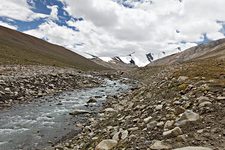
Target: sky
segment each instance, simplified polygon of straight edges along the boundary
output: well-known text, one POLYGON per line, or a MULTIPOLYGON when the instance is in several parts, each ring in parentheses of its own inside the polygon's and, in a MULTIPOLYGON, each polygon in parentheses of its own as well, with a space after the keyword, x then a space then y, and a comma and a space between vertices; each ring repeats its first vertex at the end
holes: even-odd
POLYGON ((0 25, 40 38, 52 43, 63 46, 85 57, 89 57, 88 53, 104 58, 112 57, 116 56, 128 58, 127 61, 129 61, 130 57, 124 57, 129 54, 135 52, 132 56, 138 66, 143 66, 149 63, 145 55, 152 52, 155 59, 175 53, 197 45, 206 43, 213 40, 224 38, 225 34, 225 0, 6 0, 2 0, 0 7, 0 25))

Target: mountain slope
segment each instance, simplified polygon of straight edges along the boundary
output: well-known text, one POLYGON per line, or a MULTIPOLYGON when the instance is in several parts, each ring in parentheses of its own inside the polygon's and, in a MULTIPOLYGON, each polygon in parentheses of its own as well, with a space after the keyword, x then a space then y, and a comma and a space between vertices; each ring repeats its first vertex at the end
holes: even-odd
POLYGON ((92 59, 91 60, 98 64, 102 66, 106 66, 105 67, 117 70, 127 70, 135 68, 137 68, 137 66, 132 64, 127 64, 122 61, 122 59, 121 61, 119 57, 115 57, 111 59, 113 60, 107 61, 109 62, 104 61, 101 59, 97 57, 96 57, 92 59))
POLYGON ((51 44, 45 41, 13 30, 0 26, 0 64, 21 64, 25 65, 36 64, 48 65, 52 66, 71 67, 78 69, 87 70, 91 69, 92 70, 99 70, 106 69, 106 68, 95 63, 71 51, 66 49, 63 47, 57 45, 51 44))
POLYGON ((174 54, 157 60, 148 65, 150 66, 159 65, 165 65, 179 63, 186 62, 186 61, 202 59, 211 58, 213 57, 217 59, 224 59, 225 57, 225 39, 219 39, 221 40, 214 41, 207 44, 201 45, 196 46, 179 53, 174 54))

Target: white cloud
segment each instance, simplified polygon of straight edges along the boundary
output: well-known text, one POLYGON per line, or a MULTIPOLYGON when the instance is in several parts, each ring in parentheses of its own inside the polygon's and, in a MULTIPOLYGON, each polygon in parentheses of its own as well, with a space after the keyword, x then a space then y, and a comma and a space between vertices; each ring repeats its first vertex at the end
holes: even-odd
POLYGON ((58 6, 56 5, 52 6, 47 6, 47 8, 51 9, 51 12, 49 18, 50 16, 50 19, 54 20, 58 20, 58 6))
POLYGON ((17 26, 14 26, 10 24, 0 21, 0 25, 14 30, 17 30, 17 26))
MULTIPOLYGON (((161 51, 165 51, 167 55, 177 52, 177 47, 181 47, 182 50, 196 45, 195 42, 199 42, 203 40, 203 34, 206 34, 209 39, 216 40, 225 37, 221 32, 222 24, 216 22, 219 21, 225 21, 225 9, 222 7, 225 6, 225 0, 215 0, 183 0, 182 4, 179 0, 153 0, 152 4, 149 0, 142 0, 142 3, 138 2, 135 0, 130 0, 126 3, 130 3, 135 7, 131 9, 125 7, 111 0, 62 0, 65 4, 65 10, 74 17, 81 17, 85 20, 76 22, 73 20, 68 21, 67 25, 77 27, 81 32, 76 32, 71 29, 64 26, 61 27, 52 22, 48 22, 41 25, 38 29, 25 32, 40 37, 48 37, 49 41, 55 43, 63 45, 83 55, 85 51, 102 57, 113 56, 124 56, 134 51, 136 52, 133 56, 138 65, 145 65, 147 61, 145 54, 151 52, 155 53, 156 58, 164 56, 161 51), (77 46, 76 43, 85 43, 81 46, 77 46), (176 29, 181 32, 177 34, 176 29), (184 43, 180 41, 186 41, 184 43)), ((56 18, 56 7, 52 14, 53 18, 56 18)))
POLYGON ((30 6, 29 6, 26 0, 3 0, 5 1, 1 1, 0 10, 0 16, 4 17, 8 17, 12 19, 20 20, 25 21, 31 21, 38 18, 43 18, 47 17, 47 15, 38 13, 34 13, 30 8, 32 7, 30 6))

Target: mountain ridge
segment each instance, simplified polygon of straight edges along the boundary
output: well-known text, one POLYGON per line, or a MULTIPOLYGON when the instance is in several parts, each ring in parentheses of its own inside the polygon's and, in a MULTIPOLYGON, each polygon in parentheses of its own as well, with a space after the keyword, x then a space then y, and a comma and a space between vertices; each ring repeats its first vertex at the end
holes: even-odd
POLYGON ((15 64, 30 65, 37 64, 54 66, 65 67, 72 67, 77 69, 86 70, 104 70, 109 68, 107 68, 99 65, 87 59, 80 55, 65 48, 64 47, 49 43, 41 39, 13 30, 0 26, 0 52, 1 50, 0 59, 0 63, 3 64, 15 64))
POLYGON ((204 59, 214 57, 217 59, 221 58, 224 59, 225 57, 225 39, 218 39, 220 40, 209 42, 209 43, 196 46, 175 54, 170 55, 154 61, 148 65, 146 66, 151 66, 166 65, 178 63, 182 63, 188 61, 196 60, 200 59, 204 59))

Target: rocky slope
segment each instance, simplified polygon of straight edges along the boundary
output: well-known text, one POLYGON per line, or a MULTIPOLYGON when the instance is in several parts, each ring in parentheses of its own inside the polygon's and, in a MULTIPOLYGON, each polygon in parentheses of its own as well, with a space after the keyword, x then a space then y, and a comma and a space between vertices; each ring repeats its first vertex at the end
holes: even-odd
POLYGON ((108 69, 95 63, 71 51, 66 49, 63 47, 57 45, 51 44, 45 41, 13 30, 0 26, 0 64, 9 64, 32 65, 36 64, 35 65, 39 64, 44 65, 65 67, 72 67, 77 69, 86 70, 103 70, 108 69))
POLYGON ((74 124, 82 129, 82 132, 75 137, 56 146, 55 149, 62 150, 74 149, 77 150, 108 150, 112 149, 117 150, 139 150, 169 150, 173 149, 180 150, 224 150, 225 144, 224 114, 225 100, 225 60, 205 59, 176 65, 156 67, 148 67, 137 70, 129 74, 130 77, 140 80, 140 87, 121 96, 109 97, 107 102, 98 117, 90 119, 90 123, 81 125, 74 124))
POLYGON ((220 39, 220 40, 209 42, 211 43, 199 45, 192 48, 186 50, 182 52, 171 55, 157 60, 149 64, 149 66, 162 65, 166 65, 171 64, 180 63, 192 60, 201 59, 211 58, 213 57, 219 59, 224 59, 225 57, 225 39, 220 39))

